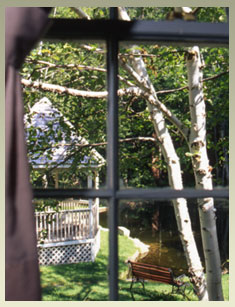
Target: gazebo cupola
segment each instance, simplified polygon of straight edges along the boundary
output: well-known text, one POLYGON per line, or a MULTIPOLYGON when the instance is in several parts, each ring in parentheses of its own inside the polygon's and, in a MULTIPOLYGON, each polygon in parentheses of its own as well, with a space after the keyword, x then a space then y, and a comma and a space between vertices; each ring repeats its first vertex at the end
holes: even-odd
MULTIPOLYGON (((55 187, 58 188, 60 184, 59 179, 59 174, 74 167, 75 162, 74 155, 75 149, 77 144, 84 145, 88 144, 86 139, 77 135, 73 126, 62 114, 57 108, 53 107, 51 101, 46 96, 33 105, 29 113, 25 117, 25 124, 27 131, 27 136, 29 136, 30 130, 33 129, 34 141, 36 136, 36 144, 44 142, 45 150, 38 152, 29 152, 29 161, 34 169, 44 173, 43 179, 44 181, 44 187, 48 187, 48 182, 46 172, 50 171, 53 175, 55 182, 55 187)), ((87 187, 92 187, 92 181, 98 189, 99 179, 99 168, 105 164, 105 160, 95 149, 91 149, 89 155, 84 155, 76 164, 76 168, 81 170, 85 168, 87 171, 87 187), (90 174, 93 173, 93 179, 90 174)), ((30 142, 30 138, 28 137, 27 142, 30 142)))

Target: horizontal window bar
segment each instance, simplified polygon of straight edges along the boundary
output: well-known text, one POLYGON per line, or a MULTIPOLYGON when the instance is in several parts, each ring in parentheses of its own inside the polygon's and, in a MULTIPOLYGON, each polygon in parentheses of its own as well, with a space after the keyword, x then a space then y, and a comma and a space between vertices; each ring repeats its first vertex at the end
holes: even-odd
POLYGON ((204 190, 198 190, 190 188, 186 188, 182 190, 175 190, 168 188, 163 188, 159 189, 130 189, 117 191, 117 195, 116 197, 120 199, 151 199, 162 200, 180 198, 203 198, 207 197, 220 198, 227 198, 229 197, 229 193, 228 189, 224 189, 204 190))
POLYGON ((33 194, 34 198, 49 198, 64 199, 73 197, 76 198, 81 198, 79 197, 88 198, 97 198, 95 197, 104 198, 109 198, 112 194, 111 190, 105 189, 101 189, 97 190, 93 189, 33 189, 33 194))
POLYGON ((132 42, 153 42, 161 44, 182 45, 191 45, 196 44, 200 46, 214 46, 218 47, 223 46, 228 46, 229 42, 229 23, 203 23, 190 21, 177 20, 179 21, 162 21, 140 20, 131 21, 111 20, 87 20, 65 19, 51 19, 51 25, 44 37, 45 39, 54 40, 105 40, 113 34, 119 41, 132 42))
MULTIPOLYGON (((212 190, 198 190, 191 188, 186 188, 182 190, 175 190, 168 188, 159 188, 155 189, 130 189, 120 190, 116 191, 115 197, 118 199, 147 199, 164 200, 168 200, 178 198, 202 198, 206 197, 221 198, 229 198, 229 190, 226 188, 220 188, 212 190)), ((114 196, 112 189, 101 189, 97 190, 93 189, 34 189, 34 198, 54 198, 63 199, 72 197, 76 198, 78 197, 93 198, 97 197, 102 198, 110 198, 114 196)))

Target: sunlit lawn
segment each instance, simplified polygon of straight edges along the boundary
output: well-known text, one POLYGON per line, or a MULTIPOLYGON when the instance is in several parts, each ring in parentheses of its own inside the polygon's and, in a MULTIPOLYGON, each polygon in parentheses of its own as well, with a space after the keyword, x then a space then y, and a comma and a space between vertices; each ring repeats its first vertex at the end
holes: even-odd
MULTIPOLYGON (((41 283, 43 294, 43 300, 48 301, 104 301, 109 300, 109 291, 107 267, 108 267, 108 233, 101 230, 101 247, 94 263, 82 263, 66 265, 48 266, 41 266, 41 283)), ((130 289, 130 280, 127 280, 126 275, 128 268, 125 262, 128 257, 132 256, 135 252, 136 248, 131 240, 123 236, 119 236, 119 300, 124 301, 128 301, 132 300, 130 289)), ((140 283, 135 283, 133 289, 135 300, 161 301, 180 301, 184 300, 182 295, 178 294, 171 294, 172 286, 158 283, 146 282, 145 285, 146 292, 144 292, 140 283)), ((227 301, 228 299, 228 280, 229 274, 223 276, 223 280, 224 294, 227 301)), ((189 296, 190 300, 198 300, 191 292, 189 296)))

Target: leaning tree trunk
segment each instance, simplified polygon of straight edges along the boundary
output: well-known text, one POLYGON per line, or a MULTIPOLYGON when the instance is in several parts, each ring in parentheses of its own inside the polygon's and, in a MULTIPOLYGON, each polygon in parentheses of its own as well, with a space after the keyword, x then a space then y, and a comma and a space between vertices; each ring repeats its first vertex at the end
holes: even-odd
MULTIPOLYGON (((202 88, 202 66, 198 47, 194 47, 189 52, 187 58, 187 65, 189 85, 189 99, 191 119, 191 128, 189 141, 190 155, 192 159, 192 162, 197 189, 213 189, 212 181, 211 168, 208 161, 206 141, 206 114, 205 105, 202 88)), ((209 300, 218 301, 223 300, 223 295, 221 281, 221 266, 219 249, 217 236, 215 211, 213 198, 198 199, 198 206, 201 229, 201 233, 206 265, 206 271, 207 287, 209 296, 209 300)))
MULTIPOLYGON (((195 292, 200 300, 208 300, 208 295, 206 289, 205 277, 203 270, 195 241, 192 230, 190 216, 188 210, 187 203, 186 199, 182 198, 172 200, 174 209, 177 225, 178 230, 184 250, 190 274, 195 277, 192 280, 194 287, 195 292)), ((182 177, 181 172, 180 162, 175 150, 172 140, 168 131, 166 125, 163 115, 155 106, 152 106, 148 101, 148 108, 151 114, 151 116, 164 158, 167 164, 168 170, 169 185, 174 189, 178 189, 179 190, 183 189, 182 177)))
MULTIPOLYGON (((144 92, 151 118, 163 155, 168 167, 168 171, 169 185, 175 189, 183 189, 180 161, 177 155, 162 112, 157 105, 160 103, 158 99, 154 88, 150 80, 141 56, 138 57, 139 50, 134 48, 132 50, 135 55, 130 61, 130 67, 125 63, 124 67, 129 71, 139 84, 139 85, 144 92)), ((205 278, 203 270, 193 234, 186 199, 182 198, 173 200, 174 209, 179 233, 186 257, 188 266, 194 277, 193 281, 194 289, 200 301, 201 300, 208 300, 208 294, 207 294, 205 278)), ((125 10, 119 7, 119 18, 121 19, 130 20, 125 10)))

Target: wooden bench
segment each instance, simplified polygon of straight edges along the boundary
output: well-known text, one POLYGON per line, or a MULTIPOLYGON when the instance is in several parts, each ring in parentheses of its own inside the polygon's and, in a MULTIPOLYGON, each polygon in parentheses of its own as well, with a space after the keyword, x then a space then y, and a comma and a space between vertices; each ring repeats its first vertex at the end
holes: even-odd
POLYGON ((188 284, 190 283, 182 281, 184 276, 185 278, 185 275, 181 275, 177 277, 174 276, 173 271, 169 268, 153 265, 142 263, 130 261, 127 262, 131 265, 130 266, 132 275, 132 282, 130 288, 130 289, 133 301, 134 299, 133 293, 132 291, 133 283, 136 282, 141 282, 143 286, 144 292, 145 290, 144 285, 144 281, 147 280, 163 283, 167 284, 172 285, 172 293, 180 293, 185 297, 187 297, 185 293, 186 286, 190 285, 188 284))

